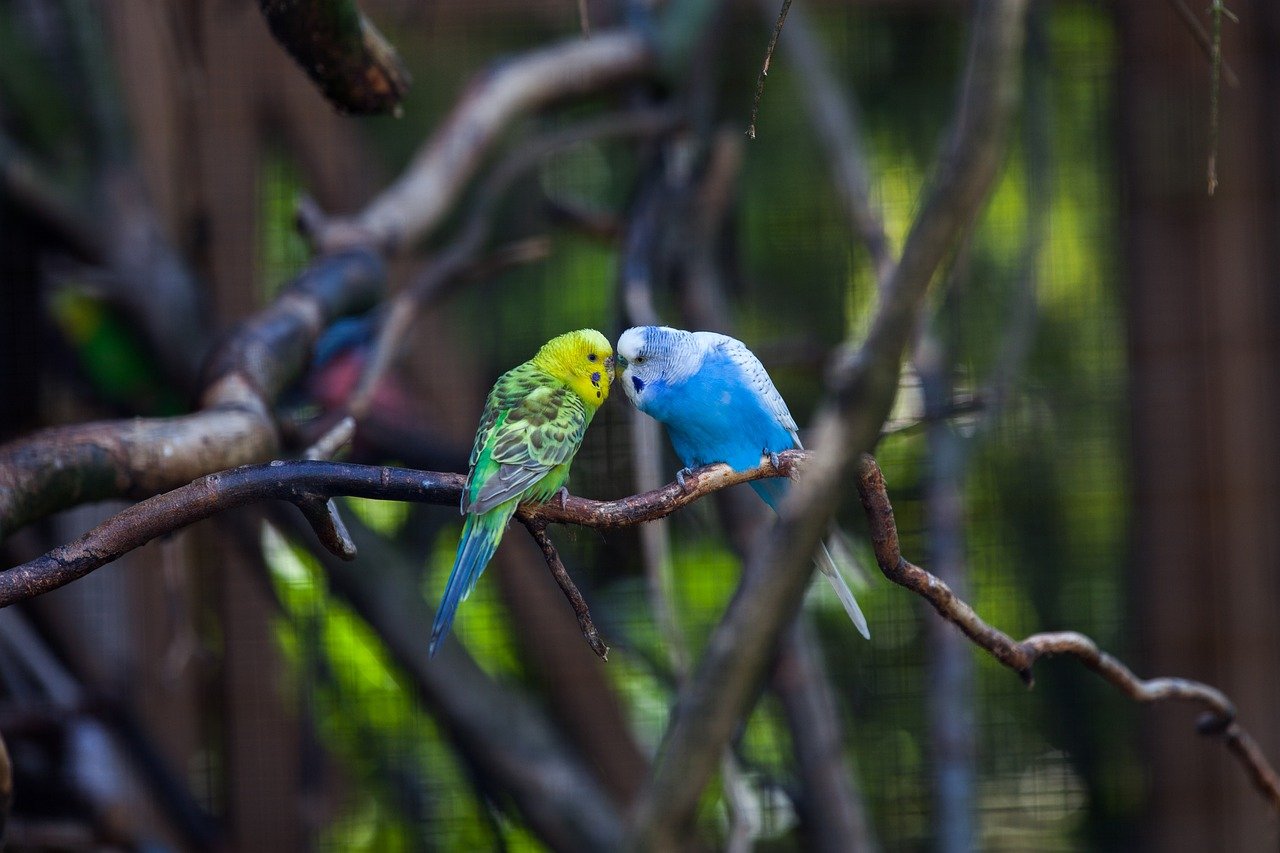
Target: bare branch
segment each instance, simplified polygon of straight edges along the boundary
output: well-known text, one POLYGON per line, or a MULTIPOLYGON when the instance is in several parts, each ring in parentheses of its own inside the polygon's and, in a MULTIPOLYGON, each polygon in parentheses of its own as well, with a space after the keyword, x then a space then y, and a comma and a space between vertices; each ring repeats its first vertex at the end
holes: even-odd
POLYGON ((347 409, 359 420, 366 414, 379 380, 396 360, 414 320, 423 309, 448 293, 450 288, 473 271, 492 229, 496 206, 515 181, 558 151, 584 141, 668 132, 677 125, 678 115, 670 109, 648 109, 607 114, 561 130, 552 131, 523 144, 492 171, 482 185, 459 236, 428 262, 409 285, 391 302, 368 361, 347 409))
POLYGON ((752 139, 756 139, 756 126, 760 102, 763 92, 765 82, 771 63, 778 39, 791 6, 793 0, 784 0, 781 7, 776 20, 757 81, 748 128, 746 132, 747 136, 752 139))
POLYGON ((247 322, 215 352, 208 366, 201 412, 180 417, 99 422, 44 430, 0 447, 0 538, 34 519, 77 504, 114 497, 145 497, 177 486, 210 471, 268 459, 277 449, 277 434, 269 407, 281 390, 301 371, 321 330, 337 316, 367 309, 381 293, 384 275, 383 262, 367 252, 353 251, 320 259, 284 290, 272 305, 247 322))
MULTIPOLYGON (((0 574, 0 608, 25 600, 70 582, 157 537, 223 511, 263 500, 278 499, 300 504, 344 495, 455 506, 465 482, 463 475, 317 461, 299 461, 247 466, 211 475, 128 508, 75 541, 0 574)), ((1136 701, 1187 700, 1201 704, 1211 713, 1197 724, 1202 733, 1221 736, 1274 807, 1280 810, 1280 781, 1250 735, 1235 720, 1235 707, 1222 692, 1198 682, 1177 678, 1142 680, 1080 633, 1068 632, 1037 634, 1019 642, 986 623, 942 581, 902 557, 894 518, 881 471, 870 456, 863 456, 858 475, 858 489, 869 521, 878 563, 886 577, 926 599, 943 617, 1031 685, 1031 666, 1041 657, 1070 653, 1136 701)), ((722 463, 695 469, 684 482, 614 501, 600 502, 572 496, 540 506, 523 505, 516 515, 536 536, 550 523, 569 523, 604 529, 630 526, 666 516, 702 497, 733 485, 773 476, 792 476, 811 456, 807 451, 787 451, 780 455, 776 469, 766 456, 758 467, 737 473, 722 463)), ((738 598, 760 582, 749 576, 738 598)))
MULTIPOLYGON (((0 573, 0 608, 39 595, 71 582, 158 537, 224 511, 263 500, 285 500, 300 506, 312 524, 328 525, 316 504, 340 495, 456 506, 464 483, 464 475, 318 461, 277 462, 245 466, 201 477, 189 484, 131 506, 75 540, 29 562, 0 573)), ((525 505, 516 514, 525 524, 569 523, 604 529, 627 527, 666 516, 716 490, 764 477, 789 476, 807 456, 799 450, 780 454, 777 469, 766 458, 759 467, 736 473, 723 463, 697 469, 685 478, 684 488, 673 482, 660 489, 614 501, 600 502, 571 496, 539 506, 525 505)), ((342 541, 344 530, 321 533, 337 546, 329 549, 341 557, 348 547, 342 541)))
POLYGON ((1196 724, 1202 734, 1222 737, 1227 747, 1244 767, 1254 785, 1271 806, 1280 812, 1280 779, 1252 738, 1236 721, 1235 705, 1219 690, 1196 681, 1179 678, 1139 679, 1126 665, 1100 649, 1088 636, 1075 632, 1038 633, 1019 642, 987 624, 942 581, 905 559, 901 554, 894 517, 881 470, 872 458, 864 455, 858 477, 859 493, 871 527, 871 536, 880 568, 885 577, 926 599, 940 615, 957 626, 968 638, 1015 672, 1030 686, 1033 682, 1031 668, 1038 658, 1071 654, 1134 701, 1142 703, 1171 700, 1191 701, 1205 707, 1209 713, 1196 724))
POLYGON ((356 425, 355 420, 349 416, 344 416, 323 433, 315 443, 304 452, 303 458, 309 460, 319 460, 332 459, 354 439, 356 425))
POLYGON ((569 575, 554 545, 547 534, 545 522, 525 520, 524 524, 541 549, 549 569, 573 608, 583 635, 591 649, 603 660, 607 660, 608 648, 601 637, 592 620, 587 603, 569 575))
POLYGON ((356 556, 356 548, 333 500, 320 497, 301 497, 294 502, 313 529, 319 541, 328 551, 345 560, 353 560, 356 556))
POLYGON ((642 35, 630 32, 607 32, 586 40, 576 39, 510 59, 480 74, 431 140, 421 150, 401 177, 355 217, 325 220, 312 214, 307 220, 310 239, 324 252, 352 245, 371 246, 389 253, 410 247, 441 222, 503 130, 515 118, 558 99, 603 90, 618 83, 653 73, 657 66, 656 53, 642 35))
POLYGON ((400 113, 402 100, 410 85, 410 76, 395 49, 361 11, 354 0, 260 0, 260 8, 274 37, 290 54, 338 111, 360 114, 400 113))
POLYGON ((678 701, 659 756, 638 808, 629 842, 632 849, 671 849, 690 828, 701 793, 715 770, 720 752, 749 710, 782 631, 798 611, 812 568, 810 560, 859 455, 871 448, 892 406, 904 346, 914 327, 925 292, 942 259, 971 226, 993 180, 1002 155, 1006 123, 1016 99, 1026 0, 982 0, 975 4, 960 99, 945 151, 925 192, 922 208, 907 238, 903 256, 881 289, 881 302, 863 348, 838 364, 831 380, 832 392, 817 419, 816 455, 821 461, 792 489, 782 507, 782 518, 750 561, 737 594, 708 641, 702 661, 678 701))

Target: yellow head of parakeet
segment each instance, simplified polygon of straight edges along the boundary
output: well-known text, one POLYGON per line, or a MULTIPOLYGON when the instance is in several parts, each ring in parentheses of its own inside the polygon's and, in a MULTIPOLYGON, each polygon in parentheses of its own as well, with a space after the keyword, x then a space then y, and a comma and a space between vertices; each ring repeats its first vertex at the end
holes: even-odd
POLYGON ((547 342, 531 360, 538 367, 566 384, 592 411, 607 399, 613 378, 614 358, 611 344, 603 334, 593 329, 582 329, 563 334, 547 342))

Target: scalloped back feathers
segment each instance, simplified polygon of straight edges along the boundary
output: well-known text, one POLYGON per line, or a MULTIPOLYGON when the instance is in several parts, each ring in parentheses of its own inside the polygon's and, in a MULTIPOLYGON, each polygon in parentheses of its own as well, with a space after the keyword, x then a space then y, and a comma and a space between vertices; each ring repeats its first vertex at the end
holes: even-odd
POLYGON ((521 502, 543 503, 557 493, 566 482, 572 462, 594 413, 608 396, 613 367, 612 348, 603 334, 589 329, 567 333, 551 340, 531 359, 500 375, 487 397, 470 458, 468 478, 461 499, 461 510, 468 518, 433 626, 429 652, 433 655, 452 624, 457 607, 469 595, 497 547, 508 522, 521 502))

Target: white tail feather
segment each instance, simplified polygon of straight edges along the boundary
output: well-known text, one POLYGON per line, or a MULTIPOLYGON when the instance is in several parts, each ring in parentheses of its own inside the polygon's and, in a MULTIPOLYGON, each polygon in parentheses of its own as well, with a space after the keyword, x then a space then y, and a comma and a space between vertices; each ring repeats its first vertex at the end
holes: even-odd
POLYGON ((870 639, 869 628, 866 619, 857 602, 852 591, 841 574, 825 543, 821 543, 819 552, 815 556, 815 561, 819 569, 829 580, 849 617, 861 635, 866 639, 870 639))

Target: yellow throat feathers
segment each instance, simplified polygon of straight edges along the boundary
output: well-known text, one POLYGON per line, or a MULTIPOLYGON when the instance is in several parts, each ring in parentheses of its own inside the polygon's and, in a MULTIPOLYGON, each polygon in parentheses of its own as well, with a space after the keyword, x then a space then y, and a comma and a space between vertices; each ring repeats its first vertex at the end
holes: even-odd
POLYGON ((609 340, 595 329, 583 329, 563 334, 547 342, 531 360, 535 365, 566 384, 593 411, 607 399, 613 375, 613 352, 609 340))

